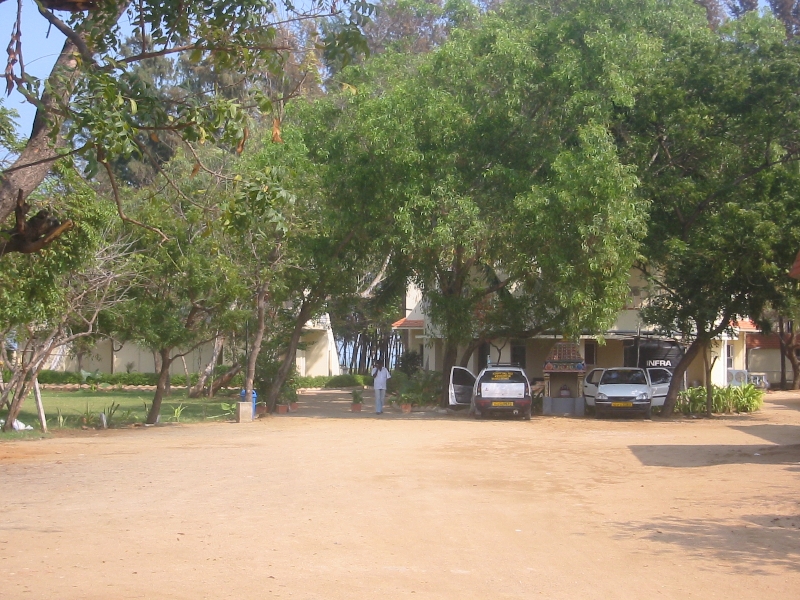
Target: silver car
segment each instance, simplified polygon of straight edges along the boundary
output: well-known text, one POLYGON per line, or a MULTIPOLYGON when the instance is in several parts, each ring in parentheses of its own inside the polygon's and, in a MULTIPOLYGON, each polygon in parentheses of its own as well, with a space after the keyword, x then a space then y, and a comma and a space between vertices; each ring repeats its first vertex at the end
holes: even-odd
POLYGON ((650 419, 653 406, 663 406, 671 379, 671 371, 663 368, 623 368, 594 369, 585 377, 583 393, 586 405, 595 409, 595 415, 599 418, 608 414, 641 413, 650 419))

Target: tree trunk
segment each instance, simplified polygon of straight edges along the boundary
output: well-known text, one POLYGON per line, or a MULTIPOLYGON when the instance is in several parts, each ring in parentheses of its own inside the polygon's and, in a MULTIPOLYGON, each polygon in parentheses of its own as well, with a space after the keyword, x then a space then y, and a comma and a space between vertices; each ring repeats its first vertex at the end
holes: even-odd
POLYGON ((216 335, 214 342, 214 346, 211 358, 201 373, 199 374, 198 381, 194 386, 190 387, 189 394, 189 398, 199 398, 202 394, 207 380, 212 375, 224 343, 224 336, 220 335, 216 335))
POLYGON ((450 375, 452 368, 456 363, 458 352, 457 344, 448 339, 445 342, 445 348, 443 358, 442 383, 442 393, 440 399, 440 408, 446 408, 449 406, 449 391, 450 375))
POLYGON ((302 333, 303 328, 311 315, 314 311, 316 303, 308 299, 305 299, 297 316, 292 334, 282 362, 274 379, 270 386, 266 400, 267 406, 267 411, 271 412, 277 403, 281 389, 289 374, 294 365, 297 349, 302 333))
POLYGON ((668 417, 673 414, 679 390, 684 376, 689 366, 703 347, 703 342, 697 337, 690 345, 675 368, 662 411, 662 416, 668 417))
POLYGON ((70 40, 66 41, 46 83, 48 89, 57 93, 45 92, 41 98, 41 103, 37 110, 28 142, 10 169, 5 172, 0 180, 0 222, 5 221, 15 210, 19 191, 22 191, 23 199, 27 198, 42 182, 52 167, 54 160, 58 154, 57 150, 65 146, 65 141, 59 133, 54 144, 49 135, 54 126, 58 132, 61 119, 58 114, 57 106, 67 102, 71 96, 77 76, 78 58, 78 49, 70 40))
POLYGON ((43 405, 38 378, 37 376, 33 381, 33 388, 35 401, 37 409, 37 413, 40 421, 41 427, 43 434, 48 432, 46 417, 43 405))
POLYGON ((259 289, 256 296, 257 308, 257 327, 253 342, 252 349, 248 357, 247 366, 245 377, 245 401, 250 401, 252 397, 256 364, 260 352, 266 326, 266 313, 267 295, 268 289, 267 284, 263 284, 259 289))
POLYGON ((2 427, 3 432, 13 431, 13 424, 20 412, 22 403, 27 392, 24 385, 27 374, 27 369, 23 369, 13 376, 4 394, 6 398, 9 407, 5 422, 2 427))
POLYGON ((711 340, 708 340, 703 349, 703 362, 704 362, 706 394, 706 416, 711 417, 713 413, 713 387, 711 379, 711 374, 717 357, 710 361, 709 362, 709 357, 711 345, 711 340))
POLYGON ((785 360, 788 352, 785 337, 785 327, 783 317, 779 316, 778 320, 779 328, 779 340, 781 361, 780 364, 780 386, 781 390, 787 389, 786 368, 785 360))
POLYGON ((469 362, 476 349, 479 348, 483 340, 481 339, 473 339, 467 346, 463 353, 460 361, 459 366, 466 368, 468 368, 469 362))
POLYGON ((191 389, 191 379, 185 356, 181 356, 182 365, 184 370, 186 385, 186 389, 187 397, 191 389))
POLYGON ((146 423, 151 425, 156 423, 160 413, 160 409, 169 379, 169 373, 172 360, 170 356, 171 352, 171 348, 166 348, 159 351, 161 367, 157 384, 157 388, 153 400, 150 410, 147 416, 146 423))
POLYGON ((213 395, 223 387, 227 386, 230 382, 241 370, 241 364, 236 363, 225 373, 213 381, 209 388, 209 397, 213 397, 213 395))

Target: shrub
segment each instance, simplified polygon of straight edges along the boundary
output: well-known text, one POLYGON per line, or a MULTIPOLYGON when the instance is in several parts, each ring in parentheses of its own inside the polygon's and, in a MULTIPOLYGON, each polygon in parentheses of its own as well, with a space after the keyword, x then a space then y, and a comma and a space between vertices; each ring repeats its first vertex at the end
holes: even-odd
POLYGON ((43 370, 39 372, 38 381, 42 384, 81 384, 81 377, 80 373, 72 372, 47 370, 43 370))
POLYGON ((401 372, 409 376, 413 375, 421 369, 422 365, 422 358, 421 354, 413 350, 407 350, 399 357, 397 365, 397 371, 401 372))
POLYGON ((441 374, 434 371, 418 371, 413 377, 407 378, 398 386, 398 402, 402 404, 407 403, 414 405, 434 405, 438 403, 441 393, 441 374))
POLYGON ((327 382, 324 387, 329 388, 336 388, 362 386, 369 386, 373 385, 373 379, 370 375, 350 374, 343 374, 330 378, 327 382))
MULTIPOLYGON (((262 351, 259 355, 256 366, 254 386, 260 398, 265 401, 271 383, 276 377, 282 361, 273 357, 268 353, 262 351)), ((298 384, 297 383, 297 372, 293 368, 280 390, 278 403, 287 403, 296 401, 298 384)), ((237 386, 243 387, 244 383, 244 375, 240 374, 233 378, 237 386)))
POLYGON ((326 387, 326 384, 331 380, 331 376, 298 376, 296 379, 298 388, 317 388, 326 387))
MULTIPOLYGON (((713 413, 752 412, 760 409, 763 403, 763 391, 750 384, 742 386, 718 387, 712 385, 712 409, 713 413)), ((707 392, 705 387, 694 387, 683 391, 679 392, 676 409, 685 414, 705 413, 706 409, 707 392)))

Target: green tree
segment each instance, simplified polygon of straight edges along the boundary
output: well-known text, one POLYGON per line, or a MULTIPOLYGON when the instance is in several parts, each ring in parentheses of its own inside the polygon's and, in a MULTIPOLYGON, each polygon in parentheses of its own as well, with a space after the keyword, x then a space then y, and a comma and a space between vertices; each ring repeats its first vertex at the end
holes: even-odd
POLYGON ((763 17, 751 12, 741 19, 727 23, 716 33, 700 27, 688 27, 665 39, 662 64, 618 132, 622 145, 636 154, 642 183, 640 193, 650 204, 650 223, 645 248, 645 269, 654 284, 654 295, 644 317, 671 335, 677 331, 690 344, 676 370, 663 412, 671 414, 683 373, 694 358, 738 319, 749 317, 758 320, 766 307, 777 299, 779 282, 785 278, 800 242, 796 190, 800 152, 796 137, 800 127, 800 109, 796 92, 800 79, 799 47, 785 43, 782 29, 771 16, 763 17))
POLYGON ((651 31, 668 32, 677 26, 676 14, 691 4, 675 6, 656 2, 593 2, 565 3, 508 3, 473 29, 453 32, 449 41, 433 53, 411 60, 406 55, 387 55, 338 76, 345 90, 331 109, 341 111, 328 143, 338 151, 326 153, 336 180, 329 185, 334 194, 373 201, 386 218, 386 233, 429 300, 429 313, 445 342, 444 379, 456 360, 458 345, 471 343, 484 326, 475 319, 487 307, 501 307, 496 297, 503 289, 527 298, 516 313, 524 316, 524 329, 553 328, 571 337, 584 330, 599 331, 611 324, 626 294, 628 274, 644 231, 644 205, 637 201, 634 169, 619 158, 612 134, 621 107, 631 107, 659 55, 660 39, 651 31))
POLYGON ((126 204, 138 219, 152 224, 157 230, 136 230, 139 234, 135 245, 138 261, 139 284, 130 290, 128 302, 120 310, 121 315, 114 327, 116 336, 126 341, 135 341, 159 355, 157 387, 147 419, 148 423, 156 423, 164 395, 168 390, 170 371, 173 362, 214 339, 218 331, 235 329, 243 317, 237 308, 239 300, 248 296, 242 283, 237 265, 221 232, 213 223, 220 213, 217 204, 225 199, 225 185, 213 185, 215 178, 207 173, 191 177, 192 163, 180 154, 169 165, 171 179, 181 182, 181 186, 156 196, 147 188, 122 194, 126 199, 126 204))
MULTIPOLYGON (((23 201, 43 180, 55 160, 67 153, 82 156, 89 176, 117 159, 148 155, 140 136, 155 140, 170 134, 190 145, 212 139, 240 150, 246 138, 246 113, 240 101, 203 87, 166 99, 136 71, 136 64, 159 57, 183 56, 235 78, 245 79, 256 70, 279 71, 283 66, 280 52, 292 50, 278 32, 289 23, 316 19, 320 16, 346 14, 345 25, 325 43, 332 52, 341 45, 356 46, 362 41, 359 31, 373 7, 364 0, 313 3, 307 11, 287 1, 279 5, 263 0, 194 0, 159 2, 107 2, 94 4, 85 12, 77 5, 69 21, 62 20, 45 2, 39 5, 41 16, 67 37, 50 76, 43 83, 21 71, 21 22, 15 25, 6 75, 8 90, 15 88, 38 107, 32 131, 14 164, 3 171, 0 183, 0 223, 11 214, 20 197, 23 201), (136 54, 124 51, 125 39, 117 22, 124 14, 129 20, 140 43, 136 54)), ((268 114, 273 110, 268 98, 255 89, 248 100, 268 114)))
MULTIPOLYGON (((48 181, 47 192, 59 198, 59 205, 51 207, 53 211, 64 210, 77 217, 79 221, 72 235, 35 256, 14 255, 6 260, 0 275, 0 339, 15 341, 18 359, 9 363, 12 373, 0 396, 0 406, 8 405, 3 431, 10 430, 39 373, 54 350, 95 334, 101 312, 111 310, 122 300, 133 276, 126 265, 128 261, 127 244, 119 239, 109 225, 113 215, 112 206, 99 200, 74 172, 62 168, 59 176, 48 181)), ((46 198, 40 200, 44 206, 46 198)))

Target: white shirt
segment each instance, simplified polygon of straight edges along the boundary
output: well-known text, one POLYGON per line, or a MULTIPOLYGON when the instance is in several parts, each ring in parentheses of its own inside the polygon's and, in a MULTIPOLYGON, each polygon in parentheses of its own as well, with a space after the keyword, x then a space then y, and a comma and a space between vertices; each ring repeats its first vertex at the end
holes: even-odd
POLYGON ((391 378, 389 371, 383 366, 379 371, 376 367, 372 369, 372 375, 374 378, 374 389, 387 389, 387 380, 391 378))

